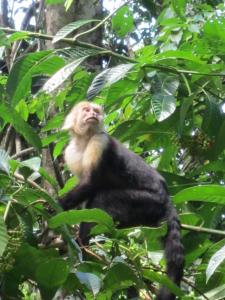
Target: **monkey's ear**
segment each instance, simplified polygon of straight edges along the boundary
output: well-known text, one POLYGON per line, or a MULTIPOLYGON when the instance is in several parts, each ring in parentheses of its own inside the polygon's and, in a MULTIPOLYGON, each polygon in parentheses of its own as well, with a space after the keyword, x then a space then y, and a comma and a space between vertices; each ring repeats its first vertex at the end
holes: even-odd
POLYGON ((74 119, 74 115, 72 112, 68 114, 63 125, 61 129, 64 130, 71 130, 73 129, 75 120, 74 119))

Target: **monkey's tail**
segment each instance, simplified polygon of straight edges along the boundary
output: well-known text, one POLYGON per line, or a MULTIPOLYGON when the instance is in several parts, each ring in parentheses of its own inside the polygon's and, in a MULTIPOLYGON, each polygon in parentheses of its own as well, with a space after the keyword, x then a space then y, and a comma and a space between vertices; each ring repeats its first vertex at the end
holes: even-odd
MULTIPOLYGON (((183 275, 184 259, 184 251, 183 246, 181 242, 181 237, 180 224, 176 210, 172 205, 170 201, 168 202, 167 217, 167 223, 168 229, 165 244, 165 255, 167 262, 167 274, 170 279, 179 286, 183 275)), ((176 299, 176 296, 170 292, 166 287, 162 287, 159 292, 157 296, 157 300, 172 300, 176 299)))

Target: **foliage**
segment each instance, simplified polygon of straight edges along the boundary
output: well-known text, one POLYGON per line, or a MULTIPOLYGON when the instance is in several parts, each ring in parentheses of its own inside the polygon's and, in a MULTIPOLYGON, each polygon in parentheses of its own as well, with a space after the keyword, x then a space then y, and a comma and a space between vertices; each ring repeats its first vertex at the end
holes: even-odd
MULTIPOLYGON (((1 296, 5 299, 35 299, 51 299, 56 295, 74 295, 82 299, 126 299, 127 288, 134 286, 139 290, 141 299, 151 299, 162 282, 181 299, 224 299, 225 289, 224 261, 225 169, 225 91, 224 87, 225 49, 224 29, 225 25, 225 10, 222 1, 140 1, 133 1, 117 10, 109 21, 85 20, 72 23, 61 29, 53 39, 53 43, 73 34, 76 38, 76 30, 86 23, 94 22, 94 27, 99 24, 104 27, 106 34, 104 43, 112 48, 100 48, 69 37, 70 47, 58 50, 38 51, 24 55, 22 46, 17 52, 18 58, 10 64, 9 71, 0 73, 0 264, 1 296), (109 215, 99 210, 76 210, 63 213, 56 200, 77 183, 77 177, 68 178, 68 171, 62 165, 62 151, 68 140, 66 133, 59 131, 65 115, 74 104, 86 97, 104 105, 106 114, 105 123, 108 132, 117 138, 159 170, 167 180, 172 199, 180 214, 186 258, 185 274, 181 289, 172 284, 164 273, 165 262, 162 253, 163 246, 160 242, 166 231, 166 227, 118 229, 109 215), (92 230, 91 245, 81 250, 76 241, 77 225, 82 221, 93 222, 97 224, 92 230), (43 150, 50 148, 56 176, 52 176, 42 166, 43 150), (89 71, 87 61, 95 57, 101 58, 104 69, 95 73, 89 71), (50 185, 53 193, 46 190, 45 181, 50 185), (133 43, 132 47, 126 46, 126 40, 133 43)), ((2 28, 0 45, 6 56, 20 39, 31 45, 35 35, 28 32, 17 32, 7 36, 2 28)), ((36 39, 46 38, 37 33, 36 39)), ((68 9, 72 1, 66 1, 68 9)))

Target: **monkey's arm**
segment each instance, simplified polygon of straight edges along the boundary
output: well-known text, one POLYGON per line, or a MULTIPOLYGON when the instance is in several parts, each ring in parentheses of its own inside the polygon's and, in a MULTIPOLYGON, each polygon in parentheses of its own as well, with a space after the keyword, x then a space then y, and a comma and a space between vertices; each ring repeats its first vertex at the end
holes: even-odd
POLYGON ((86 179, 82 179, 78 185, 64 196, 64 197, 59 200, 59 202, 63 209, 66 210, 72 209, 76 207, 83 202, 89 198, 94 195, 94 186, 89 178, 89 176, 88 176, 84 178, 86 179))

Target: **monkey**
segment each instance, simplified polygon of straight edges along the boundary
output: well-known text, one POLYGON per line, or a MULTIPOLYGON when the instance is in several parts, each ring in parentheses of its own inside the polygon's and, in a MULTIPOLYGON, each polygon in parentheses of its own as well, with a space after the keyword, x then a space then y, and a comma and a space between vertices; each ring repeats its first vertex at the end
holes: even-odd
MULTIPOLYGON (((66 118, 62 129, 70 132, 71 138, 69 143, 65 150, 65 161, 71 172, 79 177, 79 182, 77 186, 65 195, 65 197, 59 200, 61 205, 64 210, 68 210, 73 209, 85 202, 86 208, 99 208, 110 214, 120 229, 124 228, 138 226, 158 226, 162 220, 167 220, 167 233, 165 239, 165 255, 167 263, 166 271, 168 276, 173 282, 179 286, 183 275, 184 259, 184 251, 181 239, 180 224, 176 210, 171 202, 165 180, 155 169, 150 166, 139 156, 129 150, 117 140, 108 135, 104 130, 103 123, 103 107, 92 102, 82 101, 74 106, 66 118)), ((88 235, 93 224, 87 223, 81 223, 79 235, 84 244, 88 243, 89 239, 88 235)), ((173 300, 177 297, 164 287, 161 287, 157 296, 157 300, 173 300)))

